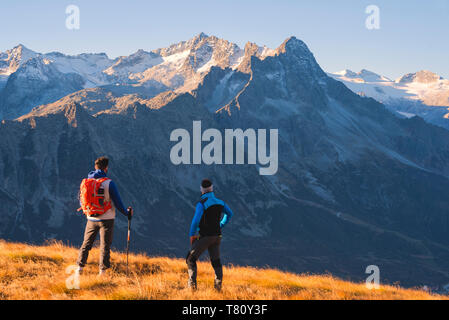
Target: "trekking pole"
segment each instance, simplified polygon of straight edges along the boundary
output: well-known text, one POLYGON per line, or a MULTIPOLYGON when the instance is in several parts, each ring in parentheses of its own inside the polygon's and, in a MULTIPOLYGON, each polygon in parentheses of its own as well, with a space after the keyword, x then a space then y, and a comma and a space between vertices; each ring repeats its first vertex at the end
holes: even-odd
POLYGON ((127 238, 126 255, 126 274, 128 277, 128 261, 129 251, 130 237, 131 225, 132 209, 130 208, 128 208, 128 229, 127 238))

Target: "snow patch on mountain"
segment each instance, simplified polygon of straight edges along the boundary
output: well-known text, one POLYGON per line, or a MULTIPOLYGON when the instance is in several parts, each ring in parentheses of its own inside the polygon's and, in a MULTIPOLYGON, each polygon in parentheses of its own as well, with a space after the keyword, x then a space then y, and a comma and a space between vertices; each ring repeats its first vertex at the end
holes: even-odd
POLYGON ((104 85, 108 83, 106 76, 102 74, 101 70, 110 66, 111 62, 105 53, 97 54, 83 54, 71 56, 55 52, 43 55, 43 59, 48 63, 53 63, 58 71, 65 74, 73 73, 79 75, 85 79, 84 87, 89 88, 104 85))
POLYGON ((335 73, 334 74, 339 76, 342 80, 351 81, 359 83, 376 82, 390 82, 392 81, 388 78, 380 75, 368 70, 364 69, 363 69, 359 72, 356 73, 348 69, 346 69, 335 73))
POLYGON ((163 57, 163 61, 162 65, 166 65, 168 66, 170 65, 176 68, 178 68, 182 66, 185 61, 185 59, 189 56, 190 52, 190 50, 185 50, 183 51, 174 53, 170 55, 164 56, 163 57))
POLYGON ((312 173, 308 171, 307 171, 303 173, 303 174, 306 181, 307 185, 313 192, 324 200, 329 202, 334 203, 335 201, 334 197, 331 191, 327 190, 325 186, 319 183, 318 178, 314 177, 312 173))
POLYGON ((446 117, 449 105, 449 81, 432 72, 424 70, 407 74, 393 81, 386 77, 367 70, 363 70, 357 73, 347 69, 342 71, 333 73, 328 73, 328 75, 342 82, 350 89, 354 92, 362 96, 371 97, 384 104, 394 113, 401 116, 409 117, 417 115, 429 122, 449 129, 449 123, 446 117))
POLYGON ((406 112, 398 111, 397 112, 397 113, 405 117, 406 118, 411 118, 417 115, 415 114, 406 112))
POLYGON ((342 71, 333 73, 328 73, 328 75, 344 83, 351 90, 361 95, 371 97, 381 102, 386 103, 390 100, 399 99, 405 99, 419 101, 426 105, 433 106, 449 106, 449 81, 429 71, 421 71, 403 76, 394 81, 386 77, 364 69, 357 73, 346 69, 342 71))
POLYGON ((161 56, 152 52, 147 52, 141 49, 135 53, 128 56, 123 56, 116 59, 113 65, 103 71, 106 74, 111 76, 115 75, 122 76, 128 76, 129 74, 140 73, 164 61, 161 56))

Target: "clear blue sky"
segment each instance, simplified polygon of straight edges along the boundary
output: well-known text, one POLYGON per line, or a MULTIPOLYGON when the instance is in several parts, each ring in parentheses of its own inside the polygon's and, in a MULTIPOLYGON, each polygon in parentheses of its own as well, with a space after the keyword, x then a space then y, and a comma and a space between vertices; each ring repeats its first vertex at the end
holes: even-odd
POLYGON ((140 0, 119 1, 109 0, 38 0, 0 1, 0 51, 5 51, 20 43, 38 52, 58 51, 70 54, 86 52, 105 52, 111 57, 130 54, 141 48, 147 50, 163 47, 176 42, 189 39, 200 32, 221 37, 242 46, 248 41, 275 48, 286 38, 293 35, 305 41, 325 71, 333 72, 346 68, 356 71, 367 68, 392 78, 422 69, 429 69, 449 79, 449 0, 368 0, 317 0, 313 1, 291 0, 221 0, 164 1, 140 0), (70 4, 78 5, 80 9, 80 29, 76 31, 65 29, 65 7, 70 4), (380 30, 369 30, 365 28, 365 7, 372 4, 380 7, 380 30))

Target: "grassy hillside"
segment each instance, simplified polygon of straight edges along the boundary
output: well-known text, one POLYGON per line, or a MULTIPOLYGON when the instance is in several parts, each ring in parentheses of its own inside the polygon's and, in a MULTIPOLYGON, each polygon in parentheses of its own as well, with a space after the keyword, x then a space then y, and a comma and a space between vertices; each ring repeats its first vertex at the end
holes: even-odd
POLYGON ((92 249, 89 262, 80 281, 80 289, 66 289, 66 279, 70 276, 66 272, 67 267, 73 264, 77 256, 77 249, 58 242, 50 243, 44 246, 33 246, 25 244, 7 242, 0 240, 0 299, 448 299, 449 297, 434 295, 418 290, 410 290, 392 286, 384 286, 376 290, 368 290, 365 285, 340 280, 328 275, 299 275, 271 269, 260 269, 249 267, 229 266, 224 268, 224 287, 222 292, 218 293, 213 290, 213 273, 209 262, 200 262, 198 268, 198 292, 192 292, 186 288, 187 270, 184 260, 161 257, 149 257, 143 254, 130 254, 130 275, 126 277, 125 254, 117 252, 112 253, 113 267, 109 276, 102 278, 97 277, 99 249, 92 249))

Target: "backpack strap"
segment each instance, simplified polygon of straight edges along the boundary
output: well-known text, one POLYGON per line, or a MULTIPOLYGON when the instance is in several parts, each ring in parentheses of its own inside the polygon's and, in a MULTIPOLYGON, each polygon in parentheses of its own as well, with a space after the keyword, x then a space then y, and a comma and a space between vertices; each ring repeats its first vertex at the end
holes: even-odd
POLYGON ((200 199, 199 204, 200 202, 203 206, 204 207, 205 202, 209 199, 207 197, 205 198, 200 199))
MULTIPOLYGON (((100 188, 101 186, 101 184, 106 181, 110 180, 112 180, 107 177, 102 177, 104 178, 99 178, 95 180, 99 183, 100 183, 100 188)), ((111 199, 107 202, 105 202, 105 205, 109 204, 110 202, 111 204, 112 199, 111 199)))
POLYGON ((108 180, 111 180, 107 177, 104 177, 102 178, 95 179, 99 182, 102 183, 108 180))
POLYGON ((205 202, 209 199, 207 198, 203 198, 205 199, 201 199, 197 202, 200 203, 201 203, 203 207, 204 210, 205 208, 204 209, 205 205, 204 207, 205 202))

